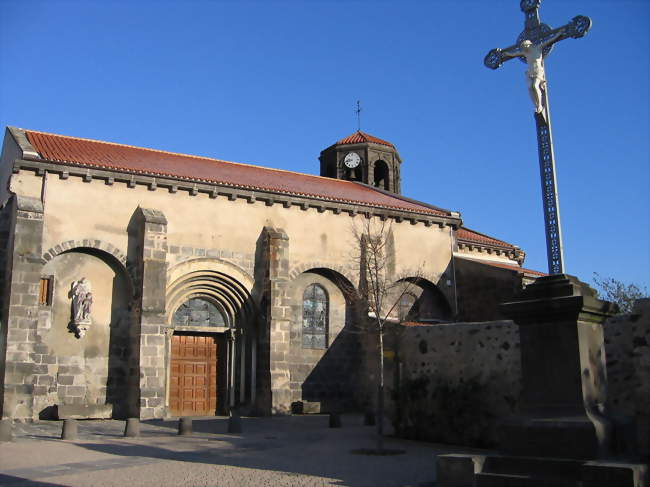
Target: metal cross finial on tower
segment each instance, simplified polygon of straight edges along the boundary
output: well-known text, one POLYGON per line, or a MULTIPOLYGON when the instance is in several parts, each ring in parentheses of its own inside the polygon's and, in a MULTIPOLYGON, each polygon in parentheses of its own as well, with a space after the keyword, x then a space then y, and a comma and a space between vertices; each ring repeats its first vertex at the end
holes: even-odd
POLYGON ((566 38, 582 38, 591 27, 591 20, 584 16, 576 16, 568 24, 553 30, 547 25, 540 22, 538 10, 542 0, 520 0, 520 7, 525 16, 524 30, 520 33, 515 44, 503 49, 493 49, 485 56, 484 63, 488 68, 497 69, 506 61, 513 58, 519 58, 522 62, 527 63, 526 79, 530 97, 535 107, 535 118, 537 130, 538 147, 547 247, 549 274, 559 274, 564 273, 562 238, 551 127, 548 90, 544 67, 544 59, 550 52, 555 43, 566 38))
POLYGON ((361 125, 361 112, 362 110, 360 106, 360 102, 361 101, 357 100, 357 107, 355 111, 356 115, 357 113, 358 131, 360 131, 361 125))

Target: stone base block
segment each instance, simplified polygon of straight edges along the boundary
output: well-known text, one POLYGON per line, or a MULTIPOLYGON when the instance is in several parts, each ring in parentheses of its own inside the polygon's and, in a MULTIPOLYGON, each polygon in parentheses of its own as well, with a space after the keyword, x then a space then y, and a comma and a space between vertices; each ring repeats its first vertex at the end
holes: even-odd
POLYGON ((292 414, 316 414, 321 413, 321 402, 300 401, 296 401, 291 404, 291 410, 292 414))
POLYGON ((113 410, 113 405, 109 404, 103 405, 58 405, 57 410, 57 416, 59 420, 72 419, 108 419, 112 418, 113 410))
POLYGON ((648 464, 640 464, 598 461, 591 461, 584 464, 581 469, 581 473, 582 487, 607 487, 611 486, 632 487, 648 487, 648 464))
POLYGON ((321 403, 317 402, 303 401, 303 413, 306 414, 316 414, 321 413, 321 403))
POLYGON ((0 419, 0 442, 9 442, 13 440, 13 419, 0 419))
POLYGON ((502 450, 506 453, 515 455, 581 459, 595 459, 598 454, 598 441, 594 424, 585 416, 575 416, 573 417, 545 417, 541 418, 519 417, 509 419, 501 424, 499 430, 499 443, 502 450))
POLYGON ((438 455, 436 459, 436 486, 441 487, 474 487, 475 474, 481 471, 485 456, 464 454, 446 454, 444 455, 438 455))
MULTIPOLYGON (((647 465, 618 462, 591 461, 557 458, 490 455, 485 457, 481 470, 476 472, 474 476, 474 484, 439 484, 443 485, 471 485, 477 487, 502 487, 506 486, 527 487, 549 486, 558 487, 647 487, 647 465)), ((466 477, 470 470, 469 462, 465 461, 462 472, 466 477)), ((460 469, 461 465, 456 467, 460 469)))

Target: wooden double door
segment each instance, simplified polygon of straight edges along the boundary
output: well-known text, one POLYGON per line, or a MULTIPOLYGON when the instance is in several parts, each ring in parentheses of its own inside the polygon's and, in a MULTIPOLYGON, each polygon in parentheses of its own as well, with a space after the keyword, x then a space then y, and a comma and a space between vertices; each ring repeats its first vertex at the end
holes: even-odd
POLYGON ((170 410, 172 415, 181 416, 192 416, 215 415, 219 406, 218 399, 220 387, 219 380, 219 349, 219 338, 215 335, 187 335, 172 335, 171 357, 170 410))

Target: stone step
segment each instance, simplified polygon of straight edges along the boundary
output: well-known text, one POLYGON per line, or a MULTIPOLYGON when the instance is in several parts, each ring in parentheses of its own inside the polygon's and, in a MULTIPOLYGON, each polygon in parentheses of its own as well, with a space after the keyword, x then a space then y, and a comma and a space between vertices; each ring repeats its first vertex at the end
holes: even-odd
POLYGON ((112 417, 113 409, 113 404, 98 404, 96 405, 58 405, 57 410, 57 415, 59 420, 72 419, 109 419, 112 417))
POLYGON ((580 469, 584 462, 579 460, 533 457, 501 456, 488 456, 482 468, 482 472, 495 473, 513 474, 545 477, 549 476, 565 478, 578 478, 580 473, 580 469))
POLYGON ((437 485, 441 487, 492 487, 507 487, 512 486, 529 487, 650 487, 648 465, 623 461, 585 460, 538 457, 518 457, 498 455, 444 454, 436 456, 437 485))
POLYGON ((481 472, 475 474, 475 487, 579 487, 579 482, 574 478, 565 478, 549 476, 545 477, 541 477, 521 474, 511 474, 499 473, 481 472))
POLYGON ((581 472, 582 487, 648 487, 650 483, 647 464, 637 463, 598 461, 589 461, 583 466, 581 472))

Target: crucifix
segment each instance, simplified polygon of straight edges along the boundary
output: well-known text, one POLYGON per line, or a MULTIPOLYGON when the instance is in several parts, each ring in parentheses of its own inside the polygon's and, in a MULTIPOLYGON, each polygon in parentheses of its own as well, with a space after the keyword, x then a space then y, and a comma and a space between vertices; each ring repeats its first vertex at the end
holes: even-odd
POLYGON ((550 52, 555 43, 566 38, 582 38, 591 27, 591 20, 585 16, 577 16, 564 26, 553 29, 540 21, 538 10, 542 0, 520 0, 520 7, 525 17, 524 29, 519 35, 515 44, 503 49, 493 49, 485 56, 484 63, 488 68, 497 69, 507 60, 517 58, 528 65, 525 75, 529 93, 535 109, 534 114, 537 129, 538 151, 540 169, 549 274, 564 274, 563 250, 556 176, 549 106, 548 88, 544 68, 544 59, 550 52))

